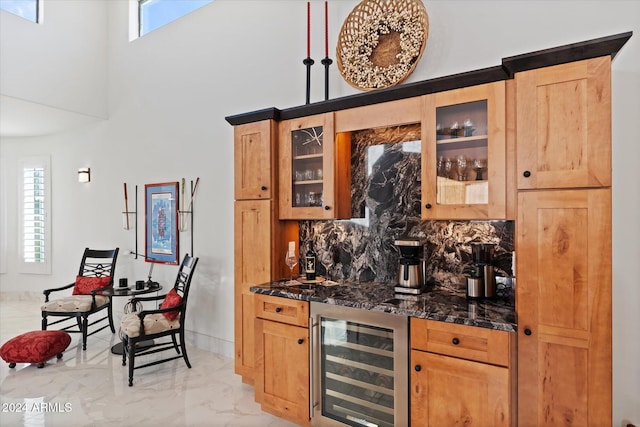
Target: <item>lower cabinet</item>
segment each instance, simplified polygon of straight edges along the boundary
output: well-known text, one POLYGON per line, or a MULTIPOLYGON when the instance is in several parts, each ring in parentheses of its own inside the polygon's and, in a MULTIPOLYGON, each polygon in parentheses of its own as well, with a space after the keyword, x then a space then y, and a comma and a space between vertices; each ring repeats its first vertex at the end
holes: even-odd
POLYGON ((410 409, 412 426, 452 426, 456 425, 479 426, 515 426, 515 333, 413 318, 411 322, 410 409))
POLYGON ((308 302, 256 294, 255 299, 255 399, 264 411, 304 426, 309 426, 309 331, 308 327, 309 307, 308 302))

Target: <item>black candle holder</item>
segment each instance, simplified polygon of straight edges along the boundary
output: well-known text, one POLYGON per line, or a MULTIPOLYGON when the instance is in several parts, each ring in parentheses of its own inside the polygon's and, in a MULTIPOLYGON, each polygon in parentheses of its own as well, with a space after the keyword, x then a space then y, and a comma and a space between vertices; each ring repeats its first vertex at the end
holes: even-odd
POLYGON ((329 100, 329 67, 333 62, 333 60, 328 57, 325 57, 325 58, 321 60, 321 64, 324 65, 325 69, 325 100, 329 100))
POLYGON ((311 67, 315 62, 312 58, 308 57, 303 60, 303 63, 306 67, 306 104, 310 104, 310 89, 311 71, 311 67))

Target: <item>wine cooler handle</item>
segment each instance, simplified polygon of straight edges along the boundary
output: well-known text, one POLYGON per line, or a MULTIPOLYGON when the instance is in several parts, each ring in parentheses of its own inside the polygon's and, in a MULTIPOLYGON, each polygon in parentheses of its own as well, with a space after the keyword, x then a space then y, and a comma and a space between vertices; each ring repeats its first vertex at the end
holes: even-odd
POLYGON ((309 397, 310 395, 309 404, 309 417, 313 419, 314 413, 314 409, 319 402, 316 402, 315 387, 315 380, 314 376, 316 372, 316 369, 314 365, 314 355, 315 349, 318 344, 318 339, 319 339, 317 334, 318 324, 314 322, 314 318, 310 316, 309 321, 310 328, 309 351, 309 397))

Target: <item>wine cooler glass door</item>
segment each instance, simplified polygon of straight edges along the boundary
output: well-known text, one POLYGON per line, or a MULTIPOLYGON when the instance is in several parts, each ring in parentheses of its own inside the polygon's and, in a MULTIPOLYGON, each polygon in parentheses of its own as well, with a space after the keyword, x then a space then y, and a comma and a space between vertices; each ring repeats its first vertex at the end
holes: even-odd
MULTIPOLYGON (((375 319, 354 319, 349 315, 324 314, 314 317, 317 328, 317 345, 314 349, 316 356, 314 370, 319 373, 313 382, 316 388, 313 401, 317 403, 312 420, 313 426, 339 425, 392 427, 406 424, 408 410, 407 389, 407 368, 406 359, 407 338, 406 317, 398 316, 383 313, 373 313, 362 310, 345 309, 352 312, 380 315, 375 319)), ((346 309, 343 307, 327 306, 333 308, 346 309)))

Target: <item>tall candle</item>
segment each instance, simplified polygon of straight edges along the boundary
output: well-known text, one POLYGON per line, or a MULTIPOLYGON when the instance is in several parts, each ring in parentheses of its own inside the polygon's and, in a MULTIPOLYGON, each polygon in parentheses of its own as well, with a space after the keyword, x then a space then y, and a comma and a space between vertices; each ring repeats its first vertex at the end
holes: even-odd
POLYGON ((307 57, 310 57, 310 21, 311 23, 310 14, 310 1, 308 1, 307 4, 307 57))
POLYGON ((328 35, 328 1, 325 1, 325 57, 329 58, 328 57, 329 50, 328 35))
POLYGON ((296 255, 295 254, 295 243, 294 241, 290 241, 288 245, 288 254, 292 256, 296 255))

